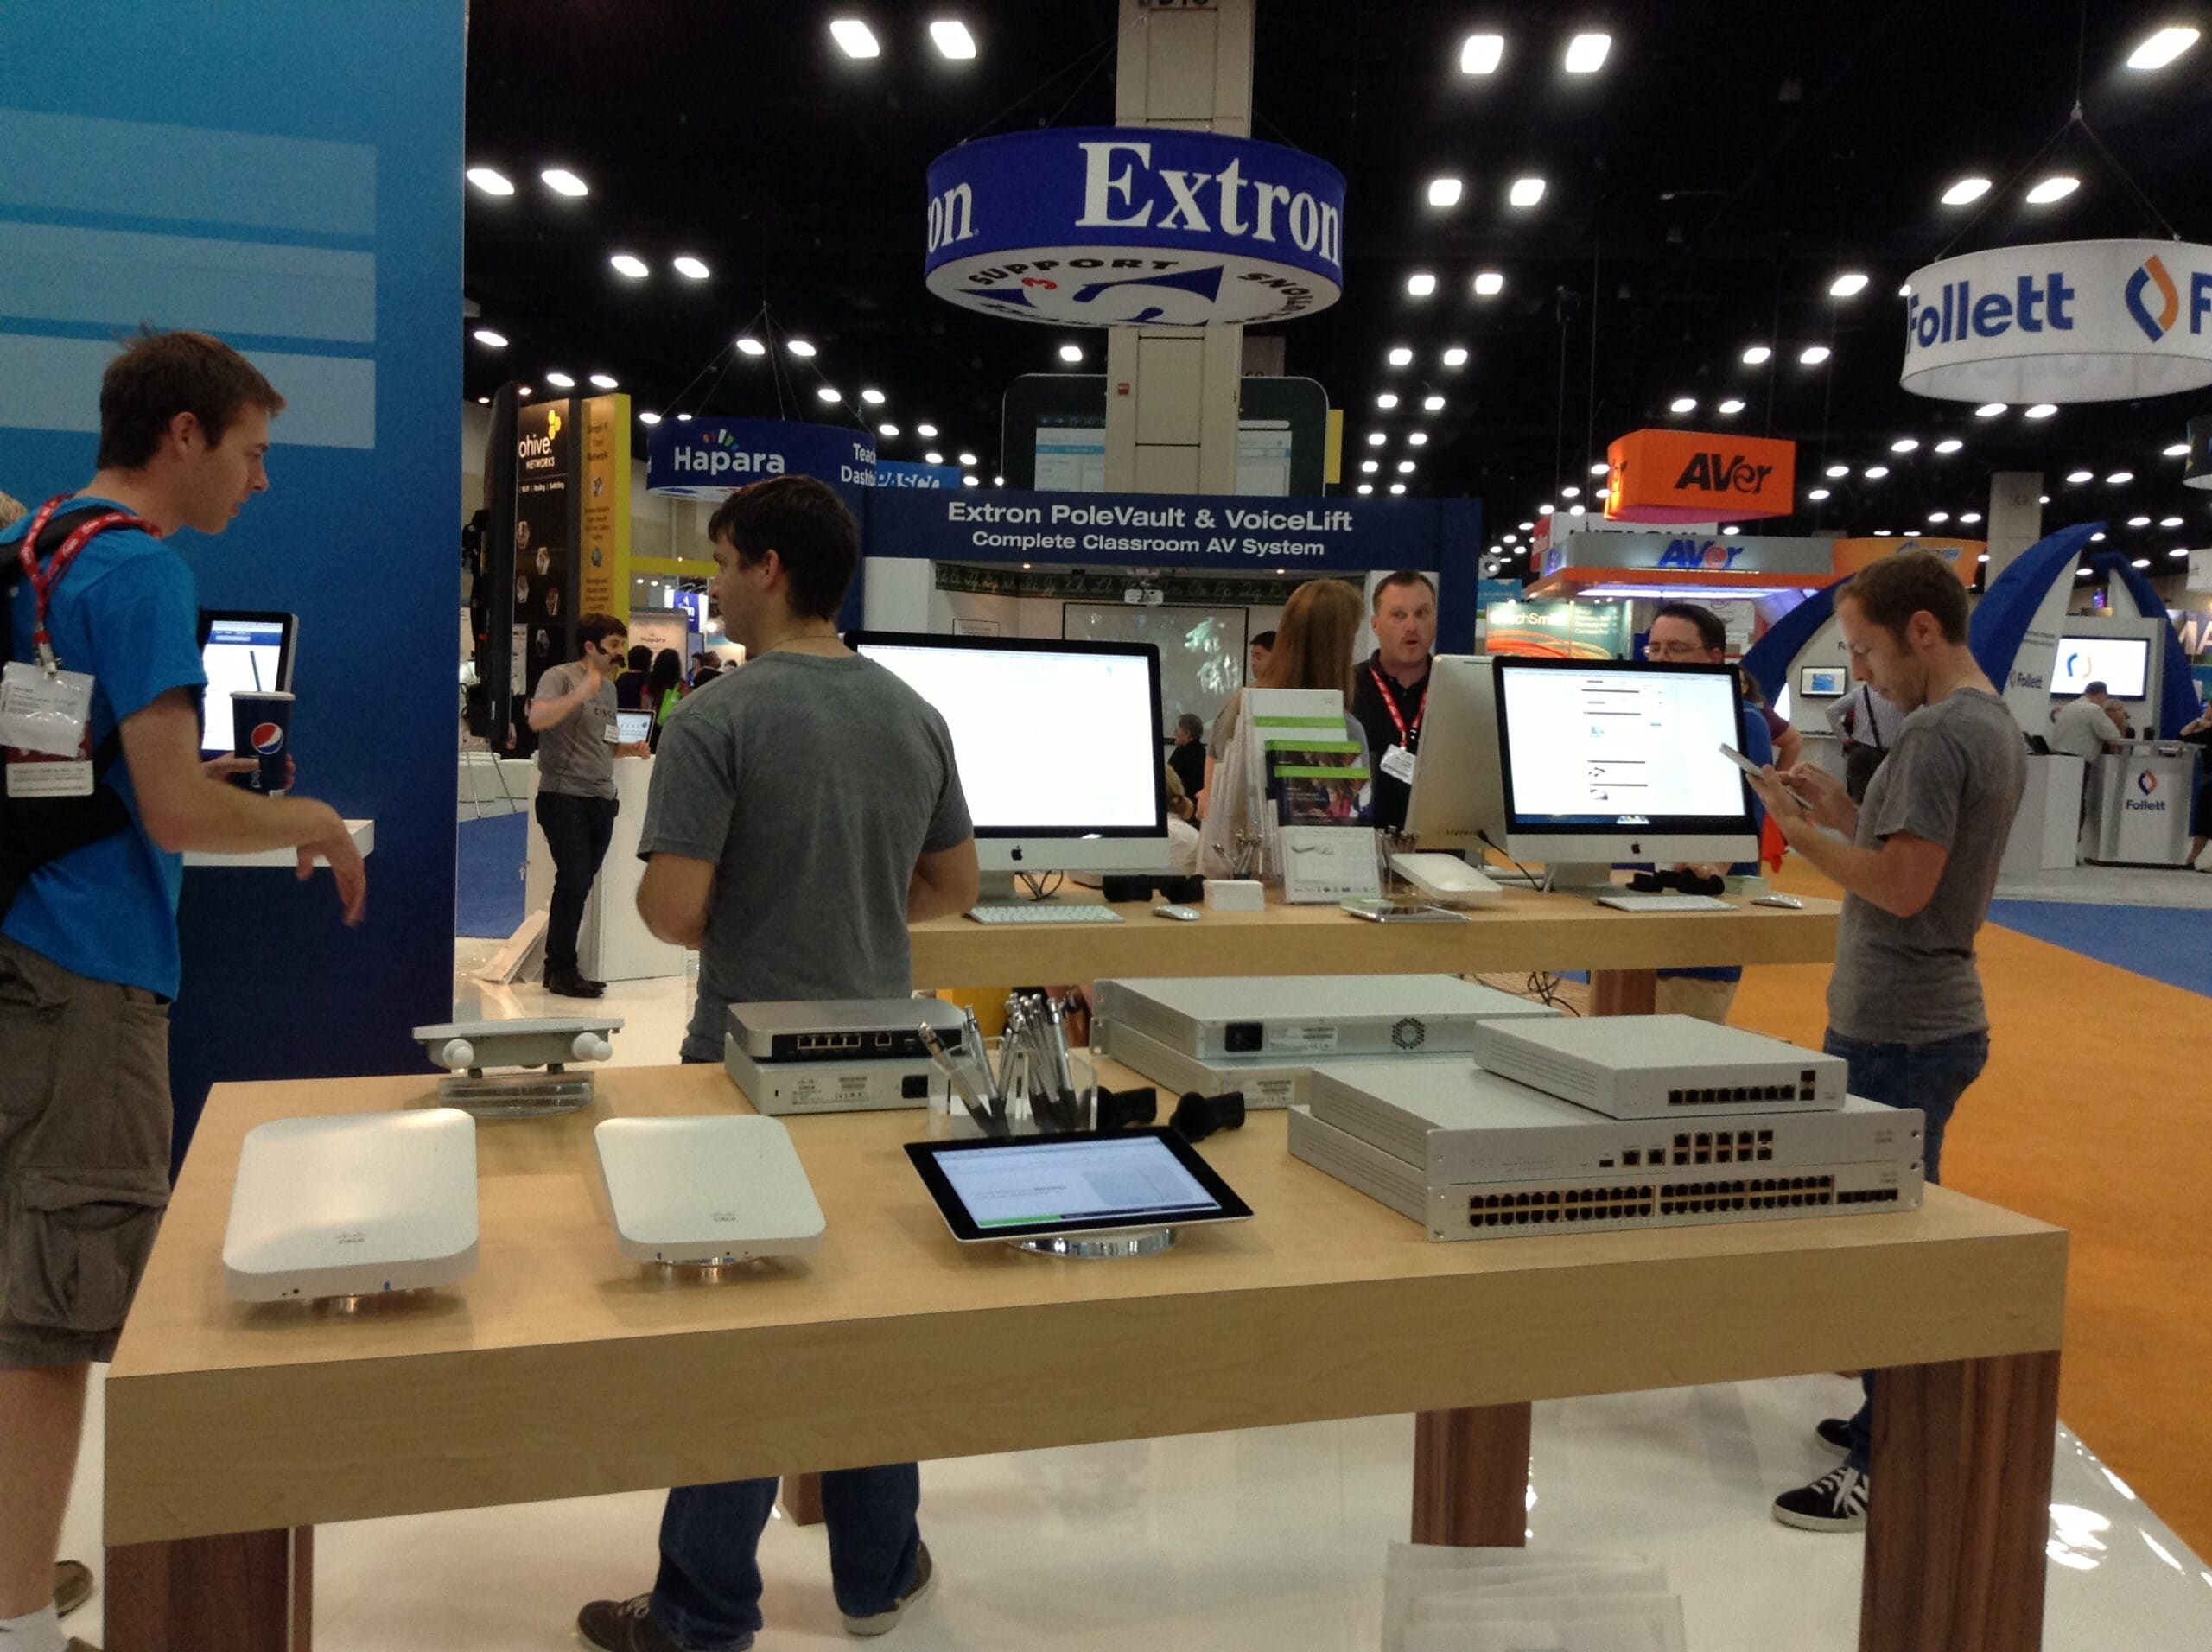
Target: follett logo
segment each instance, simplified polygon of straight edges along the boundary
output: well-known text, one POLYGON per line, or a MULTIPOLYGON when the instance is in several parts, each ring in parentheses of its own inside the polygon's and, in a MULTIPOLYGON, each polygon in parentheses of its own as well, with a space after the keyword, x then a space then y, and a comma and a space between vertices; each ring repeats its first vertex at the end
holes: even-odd
POLYGON ((2178 319, 2181 298, 2176 285, 2161 258, 2154 253, 2130 276, 2125 289, 2126 304, 2130 315, 2152 343, 2158 342, 2178 319), (2154 314, 2145 301, 2147 294, 2155 288, 2159 307, 2154 314))
POLYGON ((2155 772, 2146 769, 2139 774, 2135 782, 2138 791, 2147 798, 2158 790, 2158 782, 2155 772))
POLYGON ((276 754, 284 747, 284 729, 278 724, 270 721, 256 724, 251 732, 250 743, 256 753, 264 756, 276 754))

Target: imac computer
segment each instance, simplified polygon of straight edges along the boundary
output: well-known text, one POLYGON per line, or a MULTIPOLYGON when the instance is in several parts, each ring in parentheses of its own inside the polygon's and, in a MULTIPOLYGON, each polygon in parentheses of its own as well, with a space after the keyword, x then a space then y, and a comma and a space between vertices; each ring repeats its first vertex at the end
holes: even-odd
POLYGON ((976 833, 986 901, 1008 899, 1015 874, 1053 872, 1165 872, 1170 868, 1158 651, 1152 645, 861 632, 846 639, 855 651, 899 676, 944 716, 976 833))
POLYGON ((1719 748, 1741 745, 1742 708, 1738 677, 1731 666, 1592 662, 1499 656, 1439 658, 1408 815, 1408 828, 1427 848, 1485 847, 1516 863, 1544 862, 1549 887, 1610 889, 1610 867, 1618 862, 1736 862, 1756 858, 1758 837, 1749 783, 1719 748))
POLYGON ((207 630, 200 647, 207 681, 201 740, 203 756, 228 755, 232 750, 233 731, 231 700, 234 692, 290 691, 297 621, 295 615, 278 612, 208 611, 203 617, 207 630))

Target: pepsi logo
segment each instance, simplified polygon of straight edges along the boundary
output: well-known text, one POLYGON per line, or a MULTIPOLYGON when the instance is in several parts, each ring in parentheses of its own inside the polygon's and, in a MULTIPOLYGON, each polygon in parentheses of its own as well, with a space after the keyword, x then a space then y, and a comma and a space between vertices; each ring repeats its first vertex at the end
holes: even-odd
POLYGON ((251 731, 249 742, 254 752, 262 756, 272 755, 282 751, 284 746, 285 732, 282 726, 273 721, 266 721, 256 725, 251 731))

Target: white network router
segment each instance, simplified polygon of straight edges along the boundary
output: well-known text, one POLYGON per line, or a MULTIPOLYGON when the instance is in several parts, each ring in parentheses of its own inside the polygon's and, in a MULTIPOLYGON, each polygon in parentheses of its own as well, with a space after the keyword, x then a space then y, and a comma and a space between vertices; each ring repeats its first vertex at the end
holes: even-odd
POLYGON ((363 1296, 450 1285, 474 1271, 478 1242, 475 1121, 459 1109, 437 1109, 271 1121, 252 1128, 244 1139, 223 1251, 226 1283, 234 1299, 257 1302, 363 1296))
POLYGON ((755 1115, 715 1115, 677 1118, 617 1118, 602 1121, 594 1134, 620 1250, 641 1261, 673 1265, 717 1267, 762 1258, 812 1255, 820 1248, 825 1221, 786 1127, 775 1118, 755 1115))

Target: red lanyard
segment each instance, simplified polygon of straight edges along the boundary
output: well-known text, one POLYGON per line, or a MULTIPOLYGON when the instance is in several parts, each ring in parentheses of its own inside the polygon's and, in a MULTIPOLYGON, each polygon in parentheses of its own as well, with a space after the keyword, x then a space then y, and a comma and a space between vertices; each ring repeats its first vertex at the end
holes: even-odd
POLYGON ((1376 665, 1371 661, 1367 666, 1401 738, 1399 743, 1410 748, 1418 734, 1425 713, 1429 688, 1425 685, 1421 703, 1409 727, 1399 708, 1391 688, 1376 665))
POLYGON ((111 528, 131 527, 159 537, 159 530, 151 524, 122 511, 102 511, 91 514, 87 520, 74 529, 47 561, 43 571, 36 550, 37 541, 58 510, 71 500, 66 494, 48 500, 31 523, 18 546, 19 562, 35 594, 37 618, 32 640, 45 664, 54 664, 48 621, 51 594, 82 550, 95 536, 111 528))

